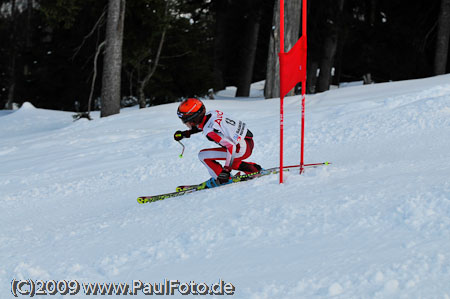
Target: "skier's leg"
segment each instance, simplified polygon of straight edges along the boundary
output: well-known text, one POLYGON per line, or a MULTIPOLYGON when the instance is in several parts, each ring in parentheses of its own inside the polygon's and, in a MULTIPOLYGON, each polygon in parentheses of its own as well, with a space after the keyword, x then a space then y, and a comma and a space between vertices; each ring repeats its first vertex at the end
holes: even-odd
POLYGON ((222 148, 212 148, 210 149, 204 149, 199 152, 198 156, 201 162, 204 164, 208 171, 211 176, 215 179, 216 179, 218 175, 222 172, 222 168, 221 164, 218 163, 217 160, 226 160, 226 149, 222 148))
POLYGON ((254 147, 254 143, 252 138, 247 138, 245 139, 246 143, 245 152, 241 153, 240 157, 235 158, 232 169, 236 169, 242 171, 247 174, 252 173, 258 172, 262 169, 261 166, 255 163, 251 162, 244 162, 243 160, 247 159, 252 153, 254 147))
POLYGON ((259 165, 255 163, 251 162, 244 162, 243 160, 239 166, 238 170, 242 171, 247 174, 253 173, 261 171, 262 167, 259 165))

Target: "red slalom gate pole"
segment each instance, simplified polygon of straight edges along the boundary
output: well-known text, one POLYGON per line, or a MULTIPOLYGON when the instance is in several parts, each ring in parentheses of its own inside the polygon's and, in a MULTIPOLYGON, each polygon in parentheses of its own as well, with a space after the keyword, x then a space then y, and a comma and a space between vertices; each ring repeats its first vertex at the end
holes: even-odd
MULTIPOLYGON (((322 162, 320 163, 313 163, 303 164, 303 167, 322 166, 323 165, 327 166, 333 163, 329 162, 322 162)), ((294 168, 300 167, 302 165, 287 165, 289 166, 284 166, 285 169, 294 168)))
POLYGON ((284 123, 284 116, 283 105, 284 97, 281 97, 280 100, 280 172, 279 176, 280 184, 283 183, 283 143, 284 123))
POLYGON ((301 151, 300 158, 300 174, 302 174, 304 170, 304 136, 305 116, 305 104, 304 83, 302 83, 302 111, 301 130, 301 148, 300 153, 301 151))
MULTIPOLYGON (((284 95, 281 94, 281 72, 280 74, 280 166, 279 183, 282 184, 283 182, 283 144, 284 124, 284 95)), ((280 0, 280 53, 284 53, 284 0, 280 0)))
MULTIPOLYGON (((305 104, 306 82, 306 74, 301 83, 302 103, 302 112, 301 118, 302 116, 301 127, 301 144, 300 165, 300 174, 302 174, 304 170, 304 138, 305 116, 305 104)), ((306 42, 307 40, 307 29, 306 31, 307 25, 307 0, 302 0, 302 38, 304 38, 306 42)), ((304 62, 305 62, 303 66, 306 73, 306 57, 304 62)))

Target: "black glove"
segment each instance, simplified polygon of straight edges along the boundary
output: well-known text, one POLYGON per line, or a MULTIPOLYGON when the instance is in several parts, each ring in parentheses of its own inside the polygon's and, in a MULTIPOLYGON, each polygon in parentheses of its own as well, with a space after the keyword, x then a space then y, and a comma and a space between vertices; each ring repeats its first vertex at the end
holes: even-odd
POLYGON ((179 130, 175 132, 174 135, 174 139, 175 141, 179 141, 183 139, 184 138, 183 133, 183 132, 179 130))
POLYGON ((230 171, 231 171, 228 167, 224 167, 221 173, 218 175, 217 179, 221 185, 222 184, 229 182, 230 178, 230 171))
POLYGON ((184 138, 189 138, 191 134, 190 131, 179 131, 179 130, 174 133, 174 139, 175 141, 179 141, 183 139, 184 138))

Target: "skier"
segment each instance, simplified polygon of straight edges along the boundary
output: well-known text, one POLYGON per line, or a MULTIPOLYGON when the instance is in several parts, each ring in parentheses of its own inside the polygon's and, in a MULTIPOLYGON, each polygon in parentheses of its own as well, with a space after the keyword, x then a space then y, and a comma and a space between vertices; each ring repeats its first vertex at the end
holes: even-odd
POLYGON ((206 182, 207 187, 212 187, 229 182, 231 170, 238 170, 248 174, 261 171, 261 166, 255 163, 242 161, 251 156, 254 145, 253 135, 244 122, 235 119, 219 110, 215 110, 207 112, 204 104, 199 99, 193 98, 188 98, 179 105, 177 112, 178 116, 181 120, 189 129, 185 131, 176 131, 174 135, 174 140, 179 141, 185 138, 189 138, 193 134, 203 132, 207 139, 221 146, 217 148, 202 149, 198 155, 200 160, 207 168, 212 178, 206 182), (219 160, 225 160, 224 166, 217 162, 219 160))

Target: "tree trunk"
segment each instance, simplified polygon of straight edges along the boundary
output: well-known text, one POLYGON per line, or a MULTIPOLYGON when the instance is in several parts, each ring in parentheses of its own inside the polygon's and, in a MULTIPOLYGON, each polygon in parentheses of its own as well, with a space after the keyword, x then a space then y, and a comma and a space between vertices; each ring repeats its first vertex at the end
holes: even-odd
POLYGON ((10 55, 9 78, 9 83, 7 100, 5 108, 11 110, 13 109, 13 104, 15 97, 16 75, 16 69, 17 51, 18 53, 17 44, 17 22, 16 18, 17 14, 16 4, 16 0, 13 0, 11 4, 11 9, 10 42, 10 55))
POLYGON ((16 76, 16 55, 15 52, 11 58, 11 62, 10 69, 11 67, 10 74, 10 80, 8 89, 8 93, 7 102, 5 106, 5 109, 10 110, 12 110, 15 96, 16 76))
POLYGON ((316 89, 317 75, 318 67, 318 63, 315 61, 308 61, 309 63, 307 69, 306 93, 309 94, 314 94, 316 89))
POLYGON ((26 30, 25 31, 25 40, 21 47, 22 51, 21 57, 23 62, 23 75, 28 78, 31 74, 31 67, 30 65, 33 60, 32 49, 33 51, 33 44, 32 40, 33 28, 32 20, 33 16, 33 0, 27 0, 27 7, 26 11, 27 15, 25 25, 26 30))
POLYGON ((214 0, 213 3, 215 11, 216 17, 216 23, 214 43, 214 59, 213 66, 214 88, 216 91, 225 89, 225 81, 224 77, 225 69, 225 57, 227 29, 227 21, 228 5, 227 0, 214 0))
POLYGON ((156 54, 155 58, 152 59, 153 63, 149 63, 147 75, 145 77, 140 83, 138 90, 139 101, 139 105, 140 109, 145 108, 146 106, 145 91, 144 93, 145 88, 150 80, 154 74, 158 66, 162 50, 165 40, 167 30, 169 25, 166 20, 169 12, 169 2, 166 3, 164 14, 164 18, 166 23, 164 27, 156 54))
POLYGON ((126 0, 109 0, 106 33, 106 46, 102 80, 101 103, 101 117, 106 117, 120 112, 121 80, 122 52, 123 34, 124 26, 125 8, 126 0))
MULTIPOLYGON (((165 38, 167 30, 167 25, 166 25, 162 33, 156 56, 153 60, 153 64, 149 64, 148 72, 144 79, 140 82, 139 89, 138 94, 139 92, 139 104, 140 108, 144 108, 146 107, 146 103, 144 90, 151 78, 154 74, 159 64, 159 62, 164 42, 165 42, 165 38)), ((166 6, 166 15, 168 10, 168 6, 166 6)))
POLYGON ((335 73, 333 80, 334 85, 339 85, 341 81, 342 69, 342 59, 344 52, 344 48, 345 42, 347 38, 347 30, 345 26, 344 27, 343 22, 339 22, 339 34, 337 47, 334 61, 335 73))
POLYGON ((318 83, 316 90, 318 92, 322 92, 328 90, 330 86, 331 78, 331 72, 333 64, 334 57, 336 52, 337 44, 337 34, 331 34, 325 38, 323 51, 323 55, 320 66, 320 71, 318 83))
POLYGON ((249 0, 249 6, 254 7, 254 12, 247 16, 246 25, 244 35, 247 42, 242 48, 241 53, 241 64, 240 64, 242 68, 239 75, 236 94, 236 97, 250 97, 250 89, 252 81, 255 58, 257 47, 260 24, 262 11, 262 6, 259 0, 249 0))
POLYGON ((33 0, 27 0, 27 16, 26 29, 27 27, 26 34, 26 41, 25 45, 27 49, 30 49, 32 46, 32 27, 33 7, 33 0))
POLYGON ((450 0, 441 0, 441 5, 439 18, 438 23, 438 29, 436 47, 434 65, 434 71, 435 75, 440 75, 446 73, 446 69, 448 56, 449 43, 450 33, 450 0))
MULTIPOLYGON (((279 81, 279 63, 278 54, 280 51, 280 37, 279 33, 280 13, 279 4, 280 6, 280 0, 276 0, 275 3, 273 21, 272 33, 269 44, 266 78, 265 88, 264 93, 266 98, 274 98, 280 96, 279 81)), ((287 52, 292 48, 299 38, 301 18, 301 0, 286 0, 285 3, 285 47, 284 51, 287 52)), ((290 94, 294 94, 292 90, 290 94)))
POLYGON ((339 29, 342 17, 344 2, 344 0, 339 0, 336 7, 335 14, 331 19, 335 21, 329 22, 327 20, 327 30, 328 34, 325 38, 324 42, 322 58, 320 65, 320 72, 316 92, 322 92, 328 90, 330 86, 331 82, 331 72, 333 65, 336 53, 339 36, 339 29))
POLYGON ((377 0, 370 0, 369 7, 370 5, 369 16, 369 24, 372 28, 374 26, 376 22, 377 10, 377 0))
POLYGON ((91 108, 92 104, 93 92, 94 94, 95 83, 97 75, 97 65, 98 57, 102 50, 105 45, 106 41, 104 41, 97 46, 97 50, 94 58, 93 75, 90 93, 88 101, 88 108, 87 115, 90 116, 91 108))

